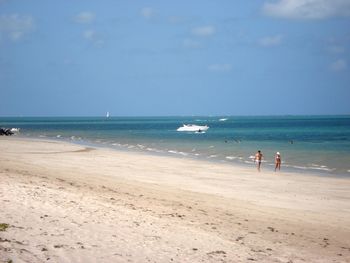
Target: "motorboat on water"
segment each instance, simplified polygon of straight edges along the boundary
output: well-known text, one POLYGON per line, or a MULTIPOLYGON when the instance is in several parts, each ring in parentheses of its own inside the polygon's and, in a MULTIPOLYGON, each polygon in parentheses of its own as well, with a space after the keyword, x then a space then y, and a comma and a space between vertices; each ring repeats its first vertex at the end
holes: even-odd
POLYGON ((183 126, 178 128, 177 131, 195 132, 204 132, 209 129, 209 126, 205 125, 203 126, 191 124, 184 124, 183 126))

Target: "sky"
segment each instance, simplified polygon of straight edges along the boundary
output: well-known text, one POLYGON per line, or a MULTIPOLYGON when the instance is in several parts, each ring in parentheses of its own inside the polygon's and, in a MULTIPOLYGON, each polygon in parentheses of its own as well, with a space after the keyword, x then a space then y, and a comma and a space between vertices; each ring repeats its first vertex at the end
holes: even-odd
POLYGON ((0 116, 104 116, 108 110, 111 116, 250 115, 301 115, 350 114, 350 0, 179 0, 175 1, 107 0, 0 0, 0 116))

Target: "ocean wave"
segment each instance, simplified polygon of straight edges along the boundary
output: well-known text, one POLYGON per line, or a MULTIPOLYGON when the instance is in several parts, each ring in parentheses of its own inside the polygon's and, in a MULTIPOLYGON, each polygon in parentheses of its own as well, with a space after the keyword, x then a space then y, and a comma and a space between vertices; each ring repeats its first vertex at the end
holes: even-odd
POLYGON ((304 166, 292 165, 288 165, 286 164, 283 166, 287 167, 296 168, 294 169, 310 170, 314 170, 327 171, 329 172, 337 170, 334 168, 329 168, 326 166, 318 166, 320 165, 314 166, 304 166))
POLYGON ((232 160, 236 160, 243 161, 244 160, 243 157, 237 156, 226 156, 225 159, 232 160))
POLYGON ((314 164, 316 163, 311 163, 312 168, 313 167, 317 167, 326 168, 328 167, 324 165, 314 164))
POLYGON ((184 156, 188 156, 188 153, 183 152, 174 150, 168 150, 168 153, 176 154, 184 156))

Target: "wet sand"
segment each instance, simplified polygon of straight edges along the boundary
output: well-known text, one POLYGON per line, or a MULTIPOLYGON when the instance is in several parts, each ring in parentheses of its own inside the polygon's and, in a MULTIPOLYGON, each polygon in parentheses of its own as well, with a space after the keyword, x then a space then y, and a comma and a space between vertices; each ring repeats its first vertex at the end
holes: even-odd
POLYGON ((342 178, 318 177, 305 174, 264 172, 258 173, 254 167, 245 168, 194 160, 91 148, 62 142, 3 137, 0 140, 0 224, 7 224, 0 233, 0 262, 109 262, 310 262, 350 262, 350 179, 342 178))

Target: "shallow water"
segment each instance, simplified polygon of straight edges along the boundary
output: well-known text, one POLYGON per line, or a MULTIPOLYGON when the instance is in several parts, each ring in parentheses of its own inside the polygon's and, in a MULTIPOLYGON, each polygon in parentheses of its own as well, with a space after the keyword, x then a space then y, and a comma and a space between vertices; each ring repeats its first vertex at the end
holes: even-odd
POLYGON ((200 117, 112 117, 108 118, 100 117, 28 117, 0 118, 0 127, 15 127, 20 128, 19 136, 39 138, 48 138, 58 140, 66 140, 84 144, 135 151, 140 151, 192 158, 200 158, 215 161, 253 166, 252 157, 259 148, 264 154, 263 168, 272 170, 275 151, 281 152, 282 158, 282 168, 300 171, 315 172, 327 175, 341 175, 350 176, 350 116, 273 116, 255 117, 226 116, 210 117, 202 116, 200 117), (177 132, 176 129, 184 124, 209 125, 209 130, 205 133, 183 132, 177 132))

